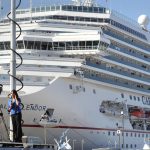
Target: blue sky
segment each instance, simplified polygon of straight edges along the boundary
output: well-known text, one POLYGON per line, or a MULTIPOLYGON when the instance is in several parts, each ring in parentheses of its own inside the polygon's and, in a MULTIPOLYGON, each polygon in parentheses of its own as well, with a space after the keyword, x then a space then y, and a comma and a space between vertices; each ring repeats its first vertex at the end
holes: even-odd
MULTIPOLYGON (((144 14, 148 15, 150 18, 150 0, 97 0, 98 4, 102 5, 103 6, 110 7, 110 8, 115 10, 125 15, 130 18, 131 18, 136 21, 137 21, 139 15, 144 14)), ((32 0, 33 4, 33 6, 37 6, 49 4, 61 4, 62 2, 67 3, 67 2, 71 3, 71 0, 32 0)), ((10 9, 10 4, 11 0, 0 0, 2 4, 3 10, 2 9, 1 14, 5 15, 10 9)), ((21 6, 19 7, 24 8, 30 7, 29 6, 29 4, 30 0, 22 0, 21 6)), ((150 24, 148 28, 150 29, 150 24)), ((17 3, 18 0, 16 0, 17 3)))

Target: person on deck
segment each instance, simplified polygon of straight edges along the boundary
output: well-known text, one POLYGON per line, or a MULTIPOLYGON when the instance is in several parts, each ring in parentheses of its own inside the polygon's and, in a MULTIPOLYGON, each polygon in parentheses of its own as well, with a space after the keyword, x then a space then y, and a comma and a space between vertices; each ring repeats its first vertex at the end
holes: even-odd
POLYGON ((21 99, 20 99, 16 90, 12 90, 11 95, 8 101, 8 111, 10 114, 12 120, 13 132, 13 142, 22 142, 22 130, 21 123, 22 119, 21 106, 21 99))

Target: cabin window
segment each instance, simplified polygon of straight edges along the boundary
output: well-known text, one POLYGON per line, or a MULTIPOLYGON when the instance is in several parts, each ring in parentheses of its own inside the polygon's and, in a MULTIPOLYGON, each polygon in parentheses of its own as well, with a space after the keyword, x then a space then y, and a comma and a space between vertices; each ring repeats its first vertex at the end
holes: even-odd
POLYGON ((52 47, 52 43, 50 43, 52 42, 48 43, 48 50, 52 50, 53 48, 52 47))
POLYGON ((91 22, 97 22, 97 19, 95 18, 91 18, 91 22))
POLYGON ((9 50, 7 49, 10 49, 10 42, 4 42, 5 48, 5 49, 9 50))
POLYGON ((49 43, 45 42, 42 42, 41 45, 41 49, 43 50, 47 50, 47 44, 49 43))
POLYGON ((54 49, 58 49, 58 47, 59 43, 57 42, 53 42, 54 49))
POLYGON ((83 6, 83 12, 88 12, 88 7, 83 6))
POLYGON ((73 48, 71 48, 72 46, 71 42, 66 42, 66 50, 69 50, 73 48))
POLYGON ((45 11, 45 7, 41 7, 41 12, 44 12, 45 11))
POLYGON ((94 95, 96 92, 96 90, 94 88, 93 91, 94 95))
POLYGON ((136 100, 136 96, 134 96, 134 100, 136 100))
POLYGON ((61 42, 59 44, 59 48, 61 49, 65 49, 65 43, 61 42))
POLYGON ((80 21, 85 21, 85 18, 84 17, 80 17, 80 21))
POLYGON ((34 43, 34 41, 28 41, 27 44, 27 49, 33 49, 34 43))
POLYGON ((36 12, 40 12, 40 8, 36 8, 36 12))
POLYGON ((23 49, 24 48, 23 43, 23 41, 17 41, 17 48, 19 49, 23 49))
POLYGON ((122 93, 121 92, 121 97, 124 98, 124 94, 122 93))
POLYGON ((51 6, 51 11, 54 11, 55 10, 55 6, 51 6))
POLYGON ((72 85, 70 83, 69 88, 72 89, 72 85))
POLYGON ((132 96, 130 94, 129 98, 130 96, 130 100, 132 100, 132 96))
POLYGON ((79 6, 78 9, 78 11, 82 12, 82 6, 79 6))
POLYGON ((0 50, 4 50, 5 48, 4 47, 4 43, 0 43, 0 50))
POLYGON ((68 20, 74 20, 74 17, 70 16, 68 16, 68 20))
POLYGON ((86 44, 87 47, 91 47, 92 45, 92 41, 87 41, 86 44))
POLYGON ((85 41, 79 41, 79 44, 81 48, 84 47, 85 47, 85 41))
POLYGON ((98 46, 99 42, 100 41, 93 41, 93 46, 98 46))
POLYGON ((46 7, 46 11, 50 11, 50 7, 46 7))
POLYGON ((39 41, 35 41, 34 45, 34 49, 40 50, 41 48, 41 42, 39 41))
POLYGON ((98 7, 94 7, 94 12, 98 12, 99 10, 99 8, 98 7))
POLYGON ((77 7, 76 6, 72 6, 73 11, 77 11, 77 7))
POLYGON ((85 88, 83 86, 83 92, 85 92, 85 88))
POLYGON ((56 10, 60 10, 60 6, 56 6, 56 10))
POLYGON ((73 41, 72 44, 73 47, 78 47, 79 45, 78 41, 73 41))
POLYGON ((86 22, 90 22, 92 20, 89 18, 85 18, 85 20, 86 22))

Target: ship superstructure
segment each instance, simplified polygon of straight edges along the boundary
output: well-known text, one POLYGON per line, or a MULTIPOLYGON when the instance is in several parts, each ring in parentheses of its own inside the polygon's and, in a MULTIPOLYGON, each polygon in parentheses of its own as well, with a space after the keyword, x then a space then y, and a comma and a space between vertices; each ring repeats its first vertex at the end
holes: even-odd
MULTIPOLYGON (((95 5, 93 1, 88 0, 83 2, 77 1, 71 5, 49 6, 27 9, 17 10, 17 21, 20 25, 22 29, 22 35, 16 40, 17 51, 23 58, 23 65, 17 69, 17 77, 24 83, 24 87, 19 93, 22 99, 24 105, 23 110, 23 117, 24 121, 23 128, 25 134, 30 135, 33 126, 33 134, 44 139, 43 130, 43 126, 47 128, 47 143, 52 139, 56 138, 67 128, 69 128, 68 135, 72 141, 75 149, 78 149, 84 145, 86 150, 98 147, 120 147, 124 149, 140 149, 143 144, 143 139, 150 137, 150 42, 150 35, 148 31, 137 23, 112 10, 95 5)), ((4 113, 7 108, 7 96, 9 93, 9 76, 8 74, 10 58, 10 36, 9 29, 10 23, 9 19, 5 18, 0 22, 0 84, 4 85, 0 97, 1 100, 0 105, 4 113)), ((21 86, 17 81, 17 87, 21 86)), ((16 62, 19 63, 18 57, 16 62)))

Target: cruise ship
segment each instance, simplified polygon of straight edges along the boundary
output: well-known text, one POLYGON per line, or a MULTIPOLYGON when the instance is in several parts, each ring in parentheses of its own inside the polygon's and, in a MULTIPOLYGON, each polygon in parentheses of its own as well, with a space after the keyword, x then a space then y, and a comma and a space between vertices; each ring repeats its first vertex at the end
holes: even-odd
MULTIPOLYGON (((16 77, 23 82, 23 87, 19 92, 23 104, 22 109, 24 123, 22 124, 24 135, 29 136, 39 137, 42 143, 55 143, 55 139, 59 139, 62 133, 65 133, 73 150, 77 150, 81 149, 90 150, 96 148, 110 147, 124 149, 142 149, 144 142, 150 138, 150 33, 147 28, 149 19, 147 15, 140 15, 137 22, 111 9, 95 4, 93 0, 76 0, 71 4, 48 6, 34 7, 27 9, 20 9, 16 10, 16 22, 21 26, 21 34, 16 42, 16 52, 20 54, 23 60, 22 65, 17 68, 16 77)), ((7 107, 8 95, 10 91, 10 77, 8 73, 10 66, 10 54, 11 56, 10 43, 11 38, 10 29, 10 20, 4 17, 0 22, 0 107, 5 117, 5 121, 9 130, 9 115, 7 112, 7 107)), ((0 140, 8 140, 3 134, 3 130, 0 129, 0 140)), ((21 60, 17 55, 15 63, 19 64, 21 60)), ((18 90, 21 86, 17 79, 16 84, 18 90)), ((19 35, 20 30, 16 26, 16 34, 19 35)))

